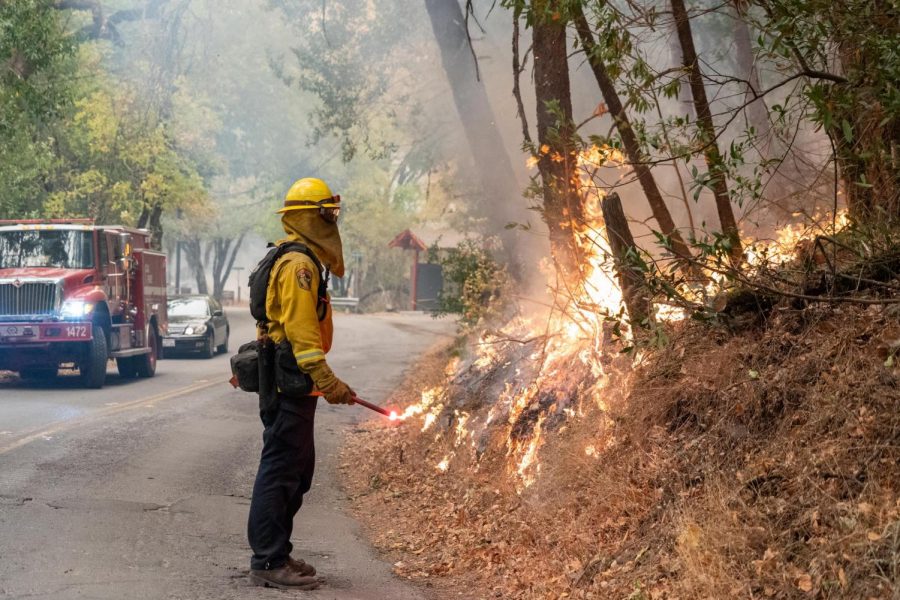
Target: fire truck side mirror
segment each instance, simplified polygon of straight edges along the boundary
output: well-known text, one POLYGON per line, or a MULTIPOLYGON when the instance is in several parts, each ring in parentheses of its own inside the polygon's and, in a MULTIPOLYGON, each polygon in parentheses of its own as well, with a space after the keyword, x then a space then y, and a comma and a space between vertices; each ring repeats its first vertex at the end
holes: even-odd
POLYGON ((126 267, 130 266, 132 258, 133 250, 132 239, 130 233, 119 233, 116 239, 116 259, 126 267))

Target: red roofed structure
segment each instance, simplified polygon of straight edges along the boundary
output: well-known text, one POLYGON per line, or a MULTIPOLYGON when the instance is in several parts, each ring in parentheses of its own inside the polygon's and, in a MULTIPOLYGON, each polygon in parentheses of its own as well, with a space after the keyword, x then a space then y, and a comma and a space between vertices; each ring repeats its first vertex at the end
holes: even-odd
POLYGON ((406 229, 395 237, 388 245, 391 248, 398 248, 406 250, 414 250, 417 252, 424 251, 428 248, 423 241, 415 234, 410 229, 406 229))

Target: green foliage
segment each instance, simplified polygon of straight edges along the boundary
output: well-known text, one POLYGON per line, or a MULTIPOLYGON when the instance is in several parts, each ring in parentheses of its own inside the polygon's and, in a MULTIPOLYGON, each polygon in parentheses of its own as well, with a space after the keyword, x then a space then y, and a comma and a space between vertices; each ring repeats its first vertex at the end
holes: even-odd
POLYGON ((900 166, 895 157, 900 138, 900 9, 895 2, 860 0, 776 0, 760 4, 763 8, 757 19, 765 51, 763 56, 808 75, 802 81, 800 93, 807 101, 803 115, 824 128, 835 147, 836 158, 848 187, 848 203, 859 218, 869 218, 877 214, 876 205, 886 208, 892 220, 900 218, 900 166))
POLYGON ((105 43, 89 42, 76 45, 74 35, 63 28, 63 14, 49 2, 30 0, 0 4, 0 62, 6 65, 0 80, 0 218, 60 217, 91 217, 99 221, 151 226, 151 211, 206 202, 206 190, 191 148, 180 147, 181 139, 197 128, 180 125, 176 131, 171 120, 163 120, 132 81, 113 76, 105 65, 110 53, 105 43))
POLYGON ((286 83, 294 85, 318 99, 317 106, 307 115, 312 132, 310 143, 314 144, 333 136, 339 139, 343 161, 348 163, 360 152, 372 160, 390 156, 398 147, 391 133, 396 127, 394 111, 382 104, 388 89, 390 76, 399 76, 400 65, 387 66, 395 48, 404 37, 404 9, 396 2, 378 2, 374 11, 366 0, 352 0, 328 5, 319 12, 313 7, 291 9, 287 14, 297 14, 299 35, 293 50, 295 63, 274 63, 286 83))
POLYGON ((466 239, 455 248, 442 253, 436 246, 429 249, 428 258, 430 262, 437 262, 442 266, 444 287, 438 299, 438 307, 434 314, 458 314, 463 327, 470 327, 499 314, 509 300, 510 279, 505 267, 494 259, 485 244, 466 239))
POLYGON ((129 224, 136 224, 144 212, 157 205, 165 209, 206 202, 205 184, 186 154, 175 151, 171 130, 161 123, 146 123, 143 107, 135 91, 121 81, 98 79, 97 86, 76 100, 73 115, 64 123, 65 133, 59 142, 71 162, 58 171, 54 186, 45 201, 44 212, 49 218, 88 214, 101 222, 120 221, 129 224))
POLYGON ((64 32, 51 2, 47 0, 20 0, 0 3, 0 63, 4 67, 0 73, 0 107, 2 118, 1 127, 9 126, 12 111, 19 111, 25 119, 37 120, 56 114, 67 104, 68 96, 66 83, 63 79, 63 68, 73 54, 74 46, 70 38, 64 32))
POLYGON ((56 122, 71 106, 71 84, 65 69, 73 62, 74 46, 65 33, 51 2, 43 0, 22 0, 0 3, 0 218, 15 216, 33 217, 39 215, 45 187, 59 160, 56 151, 56 122))

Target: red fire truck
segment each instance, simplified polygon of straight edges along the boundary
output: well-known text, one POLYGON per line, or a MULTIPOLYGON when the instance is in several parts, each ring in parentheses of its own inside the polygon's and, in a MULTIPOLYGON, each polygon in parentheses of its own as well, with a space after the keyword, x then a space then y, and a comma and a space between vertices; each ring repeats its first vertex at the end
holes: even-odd
POLYGON ((150 248, 151 236, 148 231, 120 226, 99 226, 88 220, 0 221, 0 370, 15 371, 24 379, 52 378, 57 376, 60 368, 78 368, 81 383, 87 388, 100 388, 105 382, 108 360, 114 358, 122 378, 151 377, 155 374, 161 337, 167 334, 166 257, 150 248))

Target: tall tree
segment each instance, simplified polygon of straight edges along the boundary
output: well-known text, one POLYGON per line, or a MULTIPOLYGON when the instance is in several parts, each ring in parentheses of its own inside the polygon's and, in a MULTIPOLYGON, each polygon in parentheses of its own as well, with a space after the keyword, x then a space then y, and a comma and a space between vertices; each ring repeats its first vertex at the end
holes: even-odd
POLYGON ((231 273, 239 250, 246 234, 242 233, 236 238, 217 237, 208 242, 206 253, 206 264, 212 264, 213 290, 213 297, 221 299, 228 279, 231 273))
POLYGON ((621 100, 595 41, 592 31, 581 6, 576 4, 573 13, 575 28, 608 108, 612 116, 622 141, 626 156, 632 167, 651 208, 652 214, 659 225, 662 233, 668 236, 674 254, 687 258, 691 253, 678 230, 659 189, 632 127, 621 100))
MULTIPOLYGON (((485 87, 480 77, 466 27, 464 15, 457 0, 426 0, 425 4, 440 51, 442 64, 450 84, 455 105, 465 133, 478 181, 485 194, 486 212, 501 228, 517 219, 519 212, 516 208, 521 195, 508 153, 501 137, 485 87)), ((513 258, 518 254, 516 250, 517 237, 513 229, 504 228, 503 243, 513 258)))
POLYGON ((584 210, 577 184, 577 150, 574 143, 574 126, 568 60, 566 23, 563 17, 565 4, 564 0, 537 0, 532 4, 531 13, 533 36, 534 82, 537 105, 537 134, 539 147, 538 166, 542 181, 543 199, 543 216, 549 230, 551 253, 559 271, 569 283, 577 281, 580 276, 581 255, 577 238, 577 231, 584 221, 584 210))
MULTIPOLYGON (((682 50, 676 30, 673 22, 671 31, 666 32, 670 63, 679 65, 683 64, 683 55, 682 50)), ((692 98, 689 86, 679 86, 677 97, 678 103, 678 113, 691 119, 695 118, 692 98)))
POLYGON ((735 47, 735 55, 738 68, 738 76, 743 79, 747 88, 744 95, 745 100, 747 121, 754 129, 754 136, 767 142, 771 131, 771 123, 765 99, 761 97, 756 97, 762 90, 757 66, 753 52, 751 31, 745 16, 746 6, 744 0, 735 0, 734 5, 735 10, 733 28, 735 47))
POLYGON ((203 253, 200 239, 196 237, 187 239, 182 242, 186 260, 197 285, 197 294, 208 294, 209 292, 206 271, 203 261, 203 253))
POLYGON ((725 166, 718 145, 716 132, 704 84, 703 76, 695 49, 690 20, 683 0, 671 0, 671 4, 675 25, 682 51, 683 67, 687 71, 697 117, 697 125, 700 133, 699 139, 707 165, 709 181, 708 185, 712 191, 722 231, 730 243, 730 255, 735 264, 742 259, 742 250, 739 232, 730 199, 725 166))

